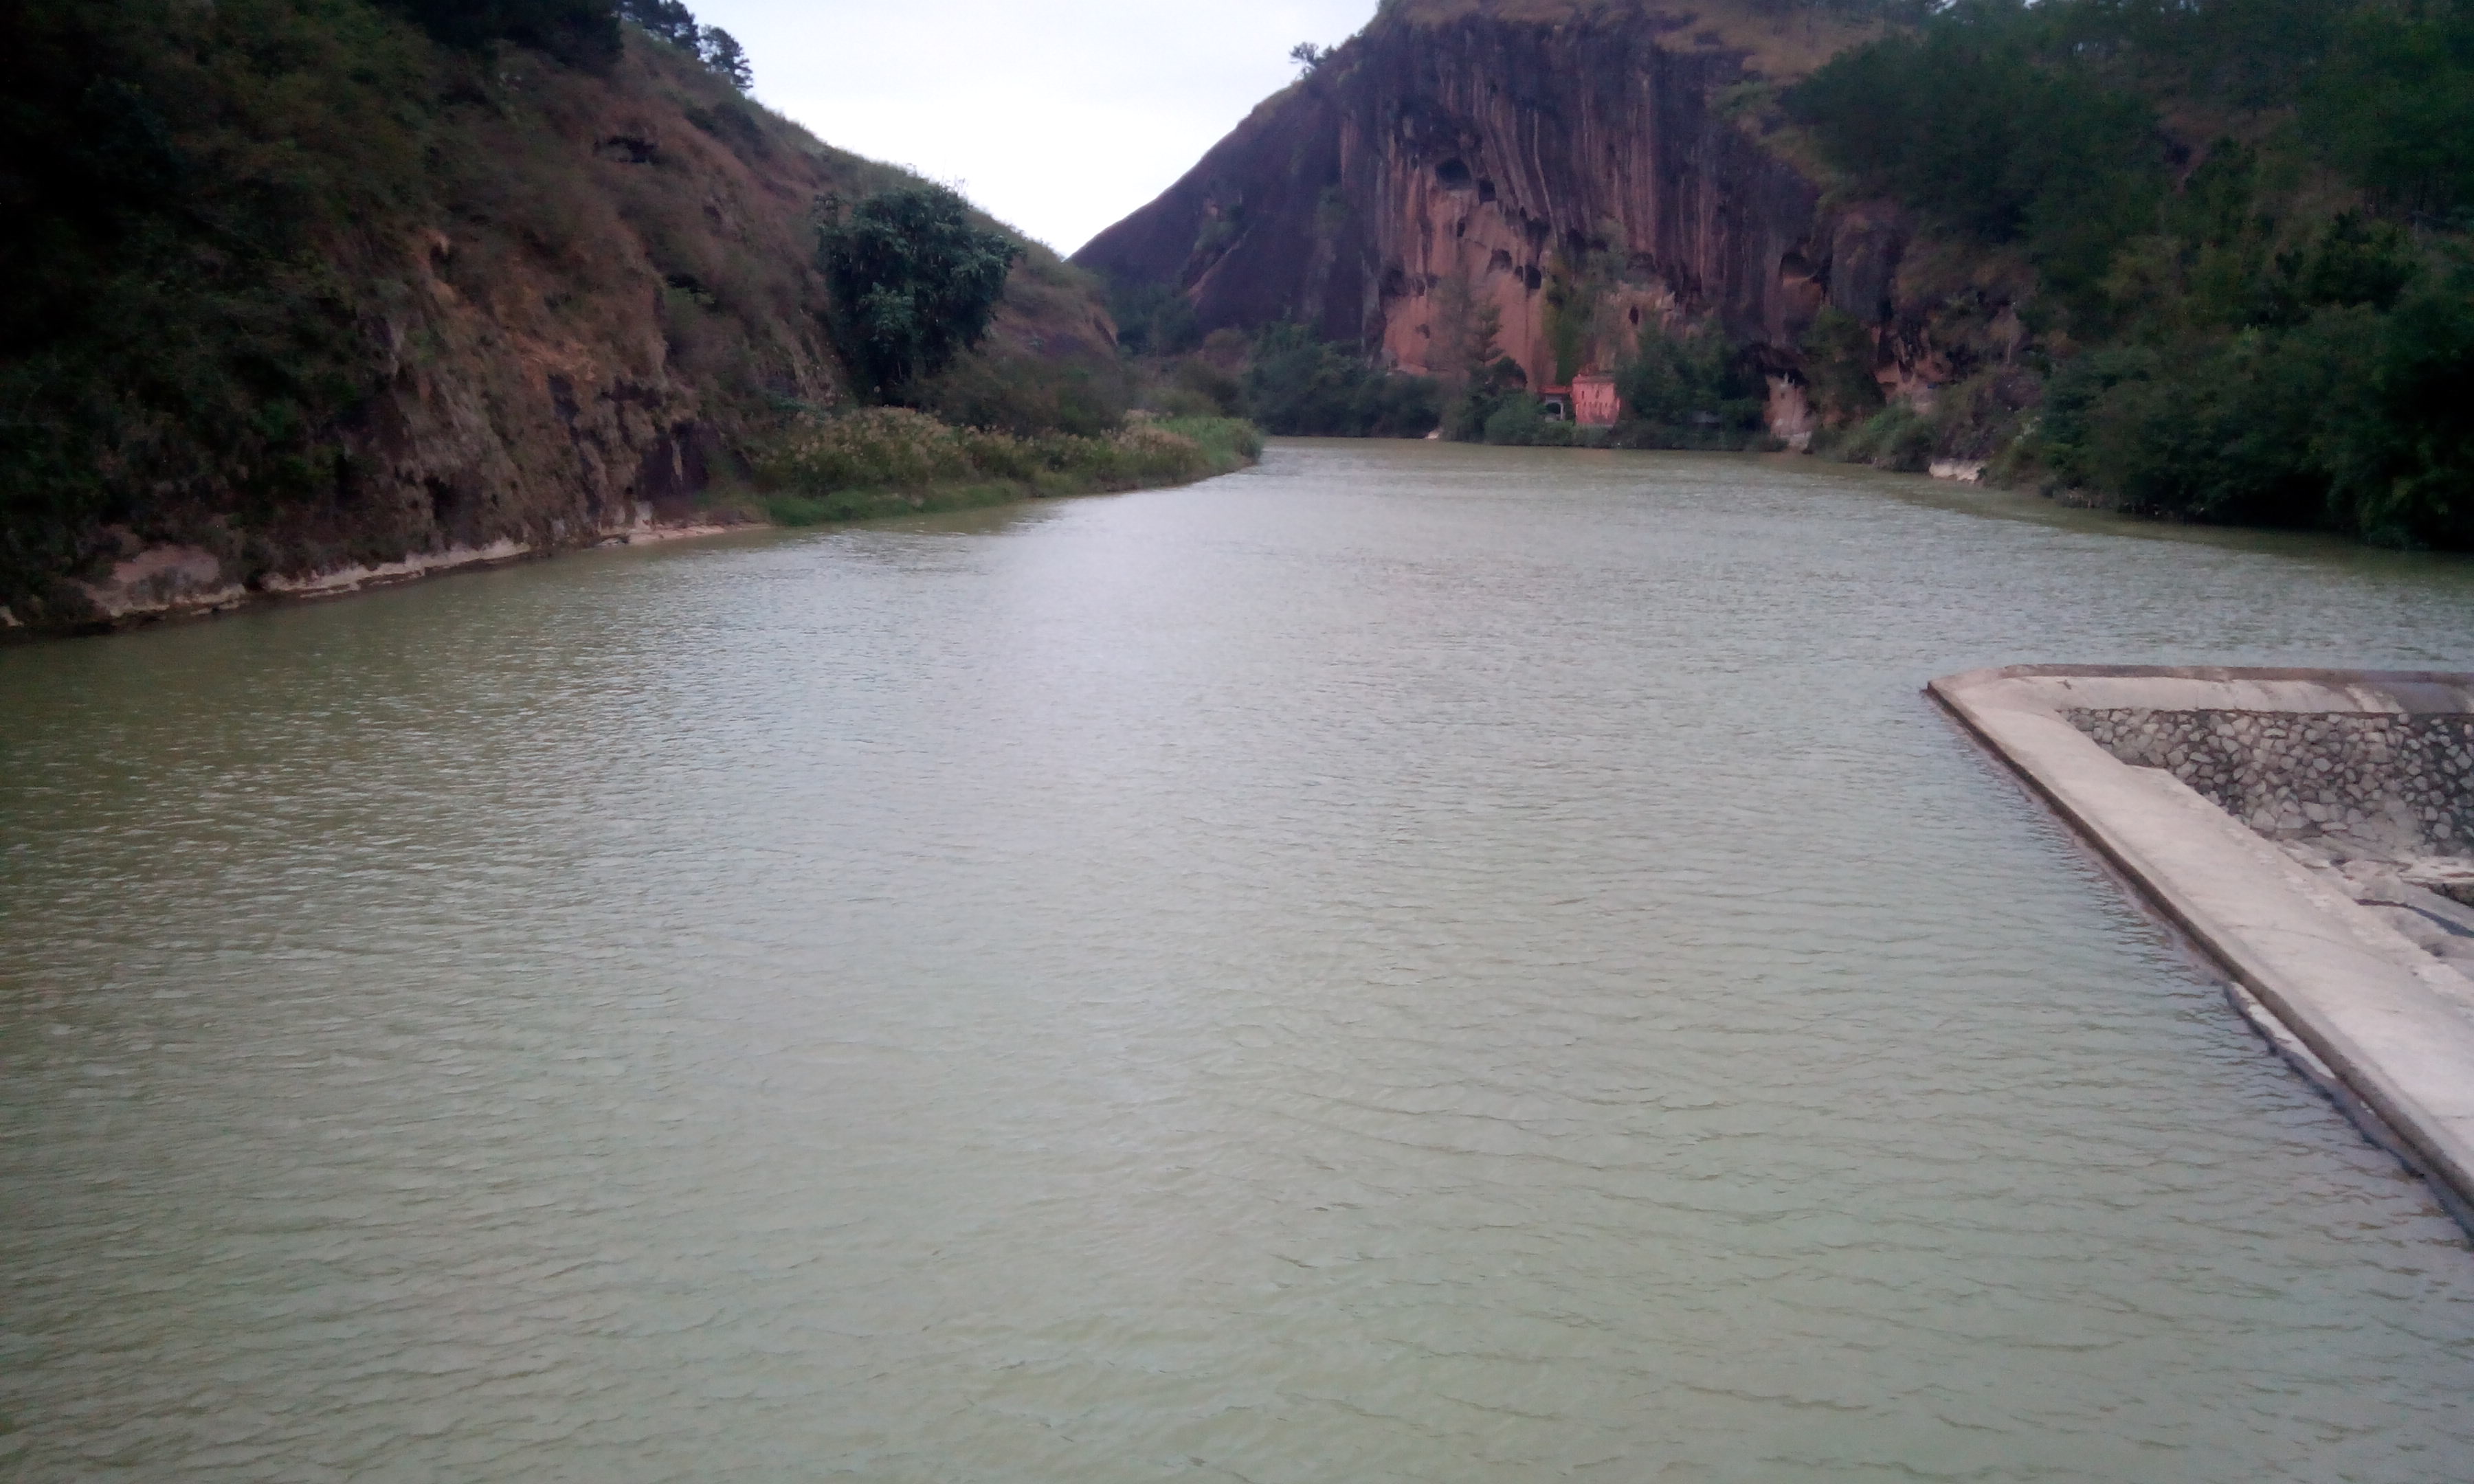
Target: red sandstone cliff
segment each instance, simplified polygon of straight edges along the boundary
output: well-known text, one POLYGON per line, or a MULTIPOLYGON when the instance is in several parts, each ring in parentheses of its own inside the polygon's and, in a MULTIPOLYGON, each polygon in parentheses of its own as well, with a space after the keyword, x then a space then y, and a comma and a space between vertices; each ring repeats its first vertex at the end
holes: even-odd
POLYGON ((1126 281, 1175 284, 1189 295, 1204 330, 1295 319, 1412 372, 1442 368, 1466 302, 1492 302, 1500 312, 1500 347, 1522 362, 1533 387, 1559 383, 1569 371, 1612 365, 1645 317, 1717 318, 1774 372, 1773 422, 1792 433, 1802 410, 1796 344, 1826 302, 1877 325, 1887 320, 1906 233, 1892 211, 1825 206, 1818 187, 1748 126, 1725 115, 1862 36, 1802 12, 1771 18, 1732 7, 1398 0, 1298 84, 1269 100, 1161 198, 1091 241, 1073 261, 1126 281))

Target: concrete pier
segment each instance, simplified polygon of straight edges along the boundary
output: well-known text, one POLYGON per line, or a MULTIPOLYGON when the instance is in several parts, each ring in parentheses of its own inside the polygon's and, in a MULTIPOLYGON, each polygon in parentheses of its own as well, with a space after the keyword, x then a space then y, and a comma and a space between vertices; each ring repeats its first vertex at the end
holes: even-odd
POLYGON ((2469 757, 2461 740, 2474 717, 2474 676, 2443 673, 2024 666, 1953 675, 1932 682, 1928 691, 2042 795, 2229 974, 2234 1003, 2369 1134, 2426 1177, 2452 1212, 2474 1233, 2474 975, 2458 938, 2474 941, 2454 891, 2469 757), (2241 820, 2175 775, 2198 767, 2188 740, 2202 730, 2212 738, 2273 737, 2253 767, 2216 745, 2199 781, 2242 806, 2280 779, 2283 793, 2241 820), (2346 756, 2310 773, 2310 805, 2288 808, 2297 734, 2346 756), (2417 739, 2411 748, 2368 745, 2390 731, 2417 739), (2403 775, 2380 776, 2393 756, 2403 775))

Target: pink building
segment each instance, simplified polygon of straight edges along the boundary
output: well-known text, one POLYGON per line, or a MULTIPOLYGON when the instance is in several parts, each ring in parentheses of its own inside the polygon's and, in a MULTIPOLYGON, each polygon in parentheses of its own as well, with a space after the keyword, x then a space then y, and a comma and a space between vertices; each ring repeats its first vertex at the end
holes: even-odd
POLYGON ((1570 389, 1572 415, 1575 421, 1584 425, 1613 426, 1619 419, 1621 403, 1612 373, 1599 371, 1585 371, 1575 376, 1570 389))

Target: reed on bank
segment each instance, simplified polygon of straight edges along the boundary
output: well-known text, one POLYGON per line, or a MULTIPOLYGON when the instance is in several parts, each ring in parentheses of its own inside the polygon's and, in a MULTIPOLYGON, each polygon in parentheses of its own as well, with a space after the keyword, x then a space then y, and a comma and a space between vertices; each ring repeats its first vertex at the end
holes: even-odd
POLYGON ((764 512, 778 524, 805 525, 935 510, 962 509, 1025 499, 1128 491, 1189 483, 1243 467, 1260 457, 1262 435, 1243 419, 1201 417, 1137 420, 1116 432, 1094 436, 1052 433, 1030 436, 959 426, 908 408, 872 408, 813 421, 788 437, 759 464, 764 512))

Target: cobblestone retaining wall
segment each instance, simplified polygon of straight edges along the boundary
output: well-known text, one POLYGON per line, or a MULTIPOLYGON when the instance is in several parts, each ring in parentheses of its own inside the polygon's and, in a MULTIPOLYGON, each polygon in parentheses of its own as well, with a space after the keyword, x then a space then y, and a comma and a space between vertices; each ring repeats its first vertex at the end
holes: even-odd
POLYGON ((2338 833, 2441 854, 2474 855, 2474 715, 2117 709, 2070 711, 2067 719, 2126 764, 2162 767, 2256 830, 2281 839, 2338 833))

